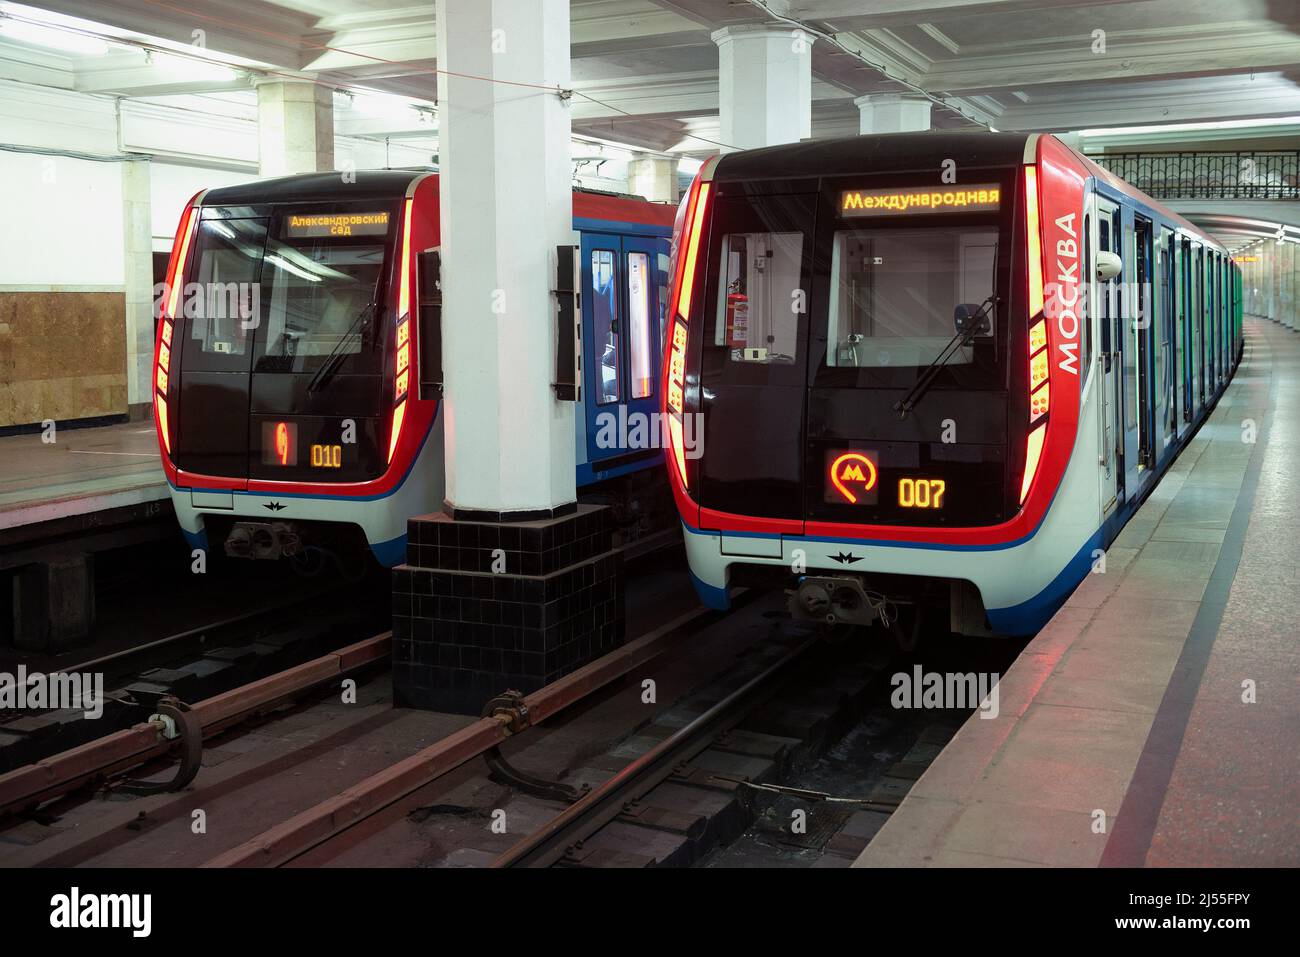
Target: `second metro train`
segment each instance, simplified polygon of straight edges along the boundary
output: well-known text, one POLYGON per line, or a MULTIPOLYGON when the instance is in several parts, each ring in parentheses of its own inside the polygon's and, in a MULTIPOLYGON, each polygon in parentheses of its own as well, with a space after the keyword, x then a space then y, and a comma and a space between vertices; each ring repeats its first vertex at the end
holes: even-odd
MULTIPOLYGON (((429 172, 385 170, 356 173, 352 183, 333 173, 298 175, 200 192, 184 208, 170 261, 155 346, 154 401, 159 447, 176 514, 191 546, 208 549, 215 531, 232 555, 267 558, 369 549, 383 566, 403 561, 408 518, 443 507, 444 473, 437 328, 438 176, 429 172)), ((656 412, 672 207, 623 196, 574 190, 573 224, 580 237, 581 355, 575 465, 580 489, 623 477, 661 475, 658 448, 603 447, 599 416, 656 412)))
POLYGON ((740 583, 786 588, 794 615, 828 623, 888 623, 904 644, 915 639, 927 611, 946 607, 951 632, 1029 635, 1046 623, 1117 535, 1215 404, 1236 369, 1243 345, 1240 276, 1225 249, 1205 232, 1050 135, 928 133, 818 141, 725 155, 705 163, 680 208, 663 398, 671 440, 666 459, 697 590, 707 605, 727 607, 729 586, 740 583), (695 424, 695 455, 682 447, 687 426, 695 424))

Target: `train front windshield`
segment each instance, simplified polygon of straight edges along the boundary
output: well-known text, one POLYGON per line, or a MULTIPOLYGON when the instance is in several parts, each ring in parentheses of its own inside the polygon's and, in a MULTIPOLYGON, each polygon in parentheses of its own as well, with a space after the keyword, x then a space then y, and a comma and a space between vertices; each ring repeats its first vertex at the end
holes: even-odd
MULTIPOLYGON (((906 385, 940 355, 956 333, 954 312, 963 303, 980 307, 993 295, 998 234, 995 225, 934 230, 926 228, 836 230, 833 240, 827 316, 828 320, 826 368, 872 370, 858 375, 859 384, 906 385)), ((995 332, 991 323, 987 335, 979 335, 953 353, 946 363, 958 379, 974 384, 997 372, 996 350, 991 347, 995 332)))
POLYGON ((388 294, 398 221, 396 204, 370 202, 205 208, 195 237, 185 285, 181 365, 180 426, 176 454, 178 467, 198 474, 291 481, 360 481, 381 475, 386 460, 381 453, 386 330, 392 321, 388 294), (354 430, 343 440, 344 423, 351 420, 354 430))
POLYGON ((367 221, 336 236, 329 225, 311 226, 312 221, 330 218, 288 211, 281 221, 282 237, 269 241, 263 265, 263 286, 267 296, 266 329, 255 371, 316 372, 328 361, 346 357, 353 373, 380 373, 381 354, 372 347, 377 337, 369 333, 376 324, 382 295, 389 216, 383 212, 369 214, 367 221))
POLYGON ((1007 496, 1010 204, 1000 204, 1001 184, 985 184, 961 210, 939 208, 909 211, 844 209, 850 198, 908 199, 918 193, 904 189, 825 190, 821 194, 755 195, 722 187, 711 216, 709 289, 702 335, 700 393, 704 421, 698 492, 702 506, 728 512, 775 518, 911 525, 985 525, 1004 520, 1014 506, 1007 496), (911 396, 917 407, 905 417, 894 406, 911 396))

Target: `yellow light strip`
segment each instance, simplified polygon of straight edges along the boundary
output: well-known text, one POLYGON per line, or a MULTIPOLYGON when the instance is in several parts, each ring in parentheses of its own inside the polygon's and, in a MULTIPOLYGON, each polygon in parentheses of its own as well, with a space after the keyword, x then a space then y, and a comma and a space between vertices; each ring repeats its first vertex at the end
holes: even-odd
POLYGON ((1040 229, 1039 196, 1036 168, 1027 165, 1024 169, 1026 201, 1027 261, 1029 284, 1029 315, 1031 319, 1043 311, 1044 303, 1042 268, 1042 253, 1040 229))

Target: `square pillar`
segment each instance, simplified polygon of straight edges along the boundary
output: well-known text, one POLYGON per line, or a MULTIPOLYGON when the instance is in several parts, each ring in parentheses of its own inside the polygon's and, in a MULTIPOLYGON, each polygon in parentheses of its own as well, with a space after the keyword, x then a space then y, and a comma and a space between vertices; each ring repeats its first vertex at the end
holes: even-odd
POLYGON ((871 94, 855 98, 854 103, 860 110, 859 130, 861 135, 903 132, 925 131, 930 129, 931 101, 919 95, 897 94, 871 94))
POLYGON ((576 503, 575 405, 558 399, 554 387, 559 310, 555 292, 558 246, 574 246, 568 100, 570 39, 568 0, 437 0, 440 198, 446 495, 443 512, 410 520, 406 562, 393 577, 394 697, 398 705, 478 715, 488 699, 507 690, 534 691, 609 651, 624 640, 622 552, 616 551, 609 508, 576 503))
POLYGON ((677 181, 678 157, 671 156, 638 155, 628 163, 628 192, 639 195, 650 201, 676 204, 679 200, 677 181))
POLYGON ((811 136, 811 50, 815 38, 798 29, 758 24, 728 26, 710 34, 719 50, 720 140, 736 150, 798 142, 811 136))
POLYGON ((15 648, 22 650, 57 653, 70 649, 88 637, 94 622, 95 604, 93 557, 89 555, 75 555, 63 559, 22 567, 12 577, 12 626, 15 648))
POLYGON ((1283 253, 1282 260, 1282 323, 1293 330, 1297 327, 1296 288, 1296 272, 1297 262, 1300 258, 1297 254, 1297 244, 1290 242, 1285 242, 1278 250, 1283 253))
POLYGON ((1286 325, 1286 318, 1283 298, 1284 286, 1284 245, 1271 240, 1266 244, 1269 248, 1272 278, 1270 294, 1271 302, 1270 310, 1271 316, 1275 321, 1282 325, 1286 325))
POLYGON ((124 284, 128 410, 132 420, 145 420, 152 414, 152 368, 154 341, 154 318, 151 211, 151 163, 145 158, 121 163, 124 234, 124 284))
POLYGON ((393 637, 394 703, 399 706, 478 715, 489 698, 511 689, 529 694, 624 643, 623 555, 612 546, 614 531, 608 507, 582 505, 573 514, 524 523, 458 520, 441 513, 411 519, 408 536, 408 563, 394 571, 393 637))
POLYGON ((556 246, 577 243, 572 221, 571 124, 568 101, 556 93, 570 82, 569 0, 438 0, 436 12, 438 26, 441 256, 446 474, 446 496, 451 509, 535 515, 571 507, 576 498, 574 403, 558 400, 554 388, 558 310, 555 296, 556 246))
POLYGON ((260 82, 256 85, 258 101, 259 172, 264 178, 304 173, 334 170, 333 95, 331 89, 309 80, 275 80, 260 82))

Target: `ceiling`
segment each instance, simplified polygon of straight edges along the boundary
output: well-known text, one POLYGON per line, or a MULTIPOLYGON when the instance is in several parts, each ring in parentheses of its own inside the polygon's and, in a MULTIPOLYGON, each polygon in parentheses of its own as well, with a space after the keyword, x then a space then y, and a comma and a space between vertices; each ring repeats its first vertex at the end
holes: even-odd
MULTIPOLYGON (((574 100, 574 129, 654 150, 707 154, 718 134, 718 54, 709 32, 727 24, 778 22, 834 36, 840 45, 821 39, 813 45, 814 136, 857 132, 855 97, 872 92, 922 89, 940 100, 932 115, 936 127, 991 125, 1004 130, 1056 130, 1300 114, 1300 2, 1296 0, 1089 0, 571 0, 572 75, 574 88, 592 98, 574 100)), ((46 0, 33 6, 81 18, 141 38, 169 41, 182 51, 201 41, 204 54, 258 69, 314 76, 341 86, 381 90, 436 101, 436 26, 430 1, 386 0, 46 0)), ((112 55, 57 63, 58 80, 73 88, 135 97, 239 87, 241 80, 179 78, 143 62, 139 51, 115 47, 112 55)), ((9 75, 38 72, 41 66, 0 38, 0 70, 9 75)))
MULTIPOLYGON (((572 85, 582 95, 572 99, 573 132, 646 150, 701 156, 715 152, 719 133, 718 51, 709 33, 728 24, 773 22, 830 38, 813 43, 813 133, 815 137, 857 133, 856 97, 869 93, 923 91, 933 98, 932 125, 942 128, 991 126, 1001 130, 1073 130, 1300 116, 1300 0, 652 0, 571 0, 572 85)), ((203 95, 207 104, 251 104, 250 75, 310 76, 352 92, 380 91, 435 104, 437 27, 429 0, 40 0, 28 8, 0 2, 0 12, 47 16, 48 12, 86 19, 92 31, 124 40, 101 55, 60 54, 16 41, 0 28, 0 78, 90 92, 149 99, 203 95), (195 74, 194 57, 225 62, 241 70, 195 74), (187 61, 145 51, 173 51, 187 61)), ((350 135, 436 137, 436 118, 407 107, 339 117, 337 129, 350 135)), ((1271 135, 1295 133, 1292 125, 1271 135)))

